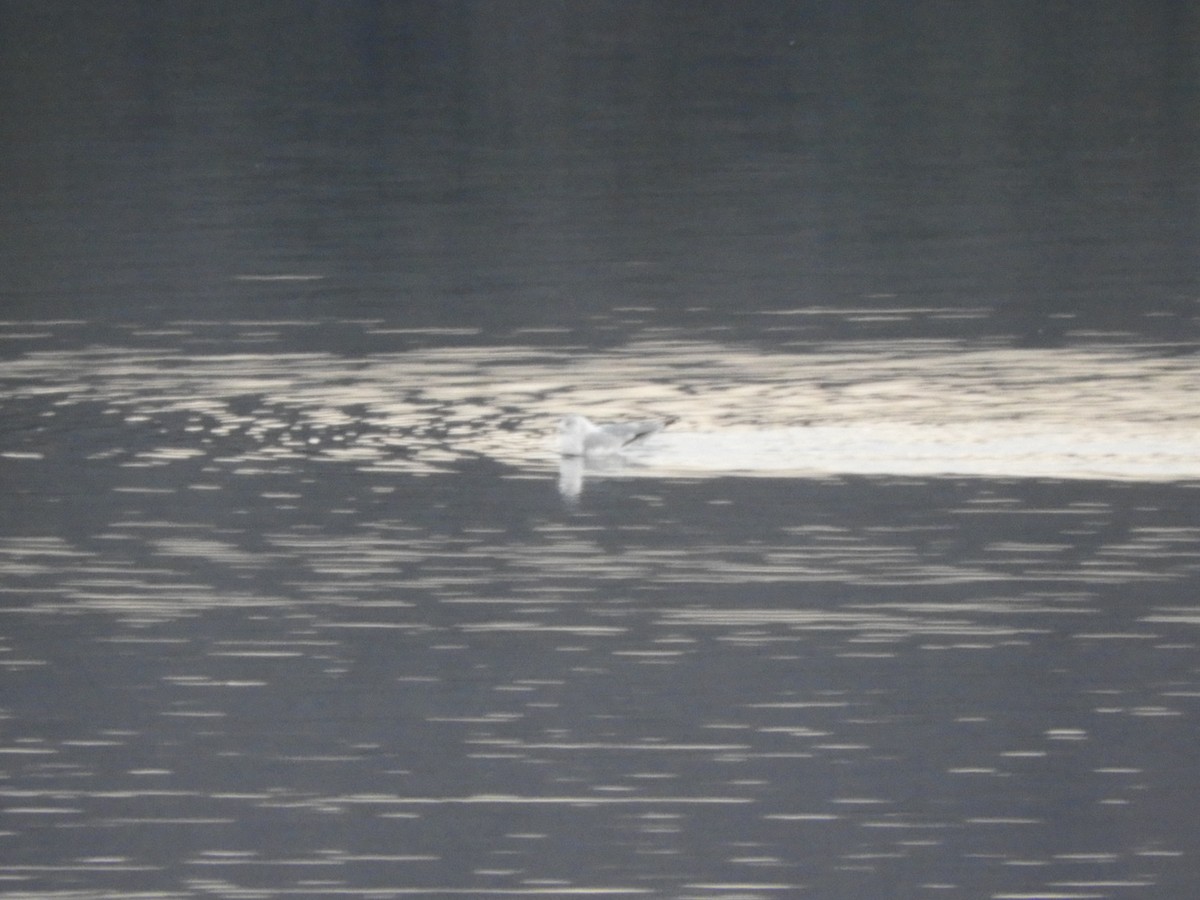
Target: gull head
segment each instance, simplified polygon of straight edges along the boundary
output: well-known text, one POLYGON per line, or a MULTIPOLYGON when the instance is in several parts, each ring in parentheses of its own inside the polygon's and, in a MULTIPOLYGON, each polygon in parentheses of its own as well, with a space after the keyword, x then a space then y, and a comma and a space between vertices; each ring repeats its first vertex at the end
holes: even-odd
POLYGON ((561 454, 565 456, 584 456, 587 451, 585 441, 588 435, 598 431, 597 426, 584 416, 577 414, 570 414, 565 416, 559 421, 558 430, 561 454))

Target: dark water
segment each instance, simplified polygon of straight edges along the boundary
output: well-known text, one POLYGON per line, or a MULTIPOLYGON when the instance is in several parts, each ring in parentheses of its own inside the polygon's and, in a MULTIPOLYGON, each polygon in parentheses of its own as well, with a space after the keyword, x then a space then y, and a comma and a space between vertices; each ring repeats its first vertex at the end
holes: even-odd
POLYGON ((667 898, 1191 898, 1200 877, 1200 507, 1197 432, 1197 15, 1176 4, 424 4, 0 4, 0 218, 0 898, 653 896, 667 898), (550 441, 557 415, 678 417, 659 442, 625 464, 563 466, 550 441))

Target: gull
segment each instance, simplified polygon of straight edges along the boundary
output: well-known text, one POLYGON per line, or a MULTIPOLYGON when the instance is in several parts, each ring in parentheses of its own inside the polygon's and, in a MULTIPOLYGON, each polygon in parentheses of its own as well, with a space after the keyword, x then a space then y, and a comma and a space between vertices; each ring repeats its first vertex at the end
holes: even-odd
POLYGON ((660 420, 656 419, 604 424, 595 424, 583 415, 571 414, 560 419, 558 428, 561 454, 565 457, 577 457, 592 458, 613 456, 638 441, 665 428, 672 420, 660 420))

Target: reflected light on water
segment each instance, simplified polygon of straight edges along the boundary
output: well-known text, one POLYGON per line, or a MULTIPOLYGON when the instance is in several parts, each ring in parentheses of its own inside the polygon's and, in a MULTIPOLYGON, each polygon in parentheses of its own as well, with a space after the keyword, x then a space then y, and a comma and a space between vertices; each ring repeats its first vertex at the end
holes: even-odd
POLYGON ((606 351, 508 347, 446 347, 358 358, 299 353, 210 355, 104 348, 65 352, 33 352, 10 363, 4 381, 6 398, 43 404, 41 427, 24 431, 24 445, 4 448, 9 458, 35 458, 54 437, 53 421, 74 405, 97 406, 101 424, 140 430, 137 449, 116 441, 108 453, 128 455, 127 464, 159 466, 200 454, 248 464, 316 457, 398 472, 438 472, 479 457, 534 471, 559 465, 552 430, 563 412, 581 411, 596 419, 666 414, 680 421, 619 461, 562 465, 559 486, 566 497, 579 495, 587 478, 601 476, 894 474, 1163 480, 1200 478, 1196 397, 1200 379, 1189 358, 1156 356, 1144 348, 1061 349, 963 348, 947 342, 859 343, 782 353, 664 335, 606 351))

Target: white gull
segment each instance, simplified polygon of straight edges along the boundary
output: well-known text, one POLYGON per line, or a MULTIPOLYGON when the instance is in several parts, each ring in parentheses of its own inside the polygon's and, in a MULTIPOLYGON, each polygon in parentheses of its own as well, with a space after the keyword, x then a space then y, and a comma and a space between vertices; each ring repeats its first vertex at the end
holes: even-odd
POLYGON ((579 414, 570 414, 560 420, 558 428, 561 454, 566 457, 578 457, 593 458, 611 456, 619 453, 631 445, 663 429, 671 420, 653 419, 614 423, 598 424, 579 414))

